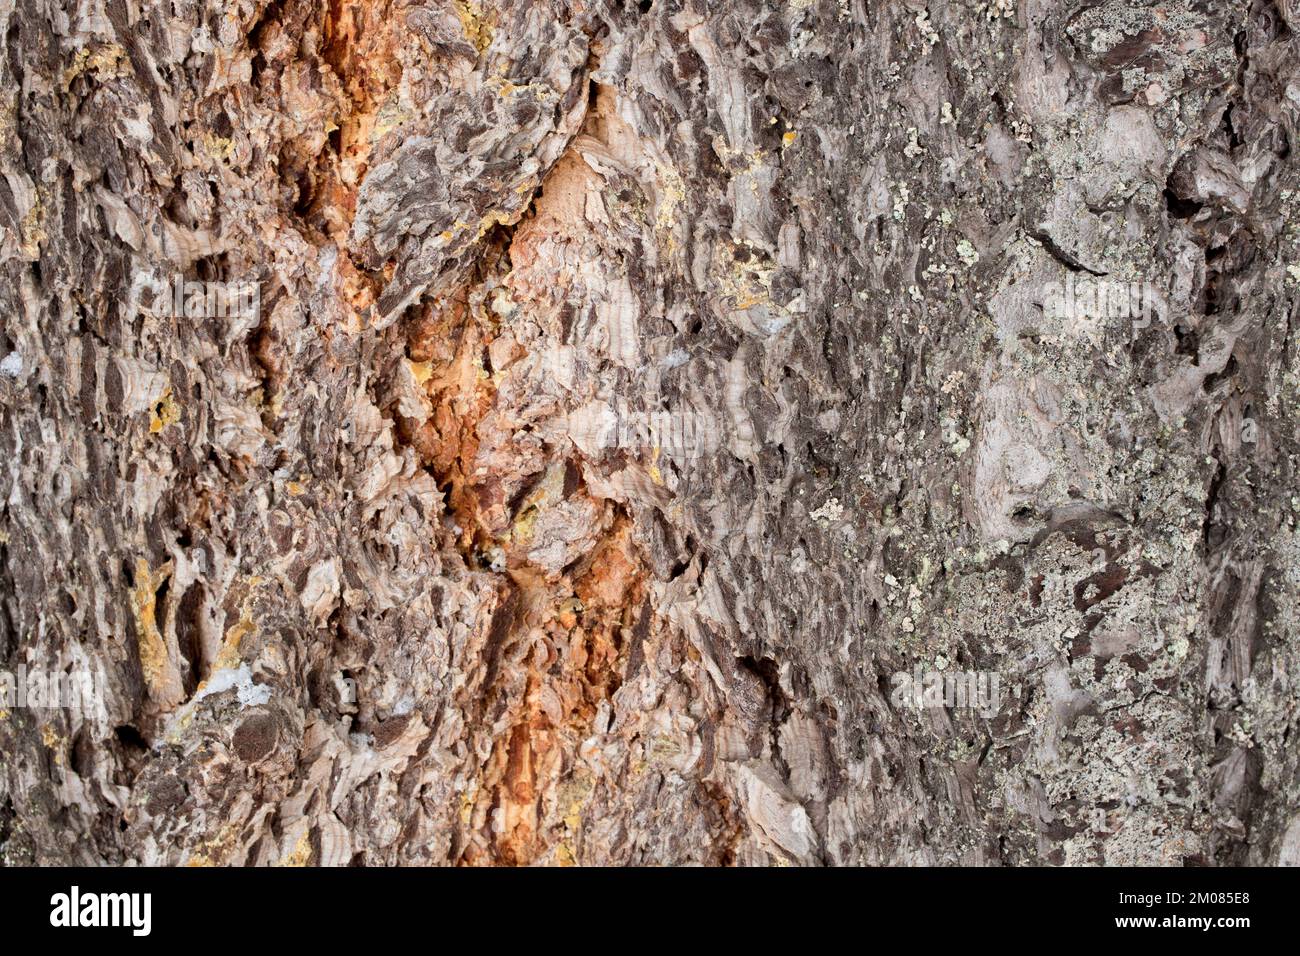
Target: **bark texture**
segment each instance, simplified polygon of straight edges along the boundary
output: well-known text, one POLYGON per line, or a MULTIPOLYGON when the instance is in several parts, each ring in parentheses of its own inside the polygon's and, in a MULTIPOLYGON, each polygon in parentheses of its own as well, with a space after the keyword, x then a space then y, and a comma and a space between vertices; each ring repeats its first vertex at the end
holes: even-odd
POLYGON ((0 707, 0 858, 4 863, 319 864, 1267 864, 1300 862, 1300 493, 1296 479, 1300 413, 1300 179, 1292 153, 1300 102, 1296 0, 688 0, 234 0, 0 0, 0 666, 102 673, 98 712, 0 707), (1165 303, 1153 320, 1064 321, 1043 303, 1050 284, 1100 280, 1155 283, 1165 303), (996 673, 1002 691, 993 711, 899 705, 894 675, 919 671, 996 673), (186 318, 139 279, 258 283, 257 314, 186 318))

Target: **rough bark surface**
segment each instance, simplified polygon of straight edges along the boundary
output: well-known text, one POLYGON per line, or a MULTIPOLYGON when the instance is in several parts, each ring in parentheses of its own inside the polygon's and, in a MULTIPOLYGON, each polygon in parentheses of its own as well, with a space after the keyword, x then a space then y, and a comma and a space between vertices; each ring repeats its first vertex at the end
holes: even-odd
POLYGON ((0 861, 21 863, 281 864, 1267 864, 1300 862, 1300 493, 1296 479, 1300 409, 1300 177, 1291 153, 1300 107, 1296 0, 768 0, 601 2, 521 0, 0 0, 0 666, 102 673, 97 712, 0 707, 0 861), (1158 284, 1166 305, 1152 321, 1063 322, 1043 305, 1049 283, 1102 278, 1158 284), (998 674, 996 711, 898 705, 894 677, 920 669, 998 674), (187 317, 140 290, 140 276, 258 284, 255 316, 187 317))

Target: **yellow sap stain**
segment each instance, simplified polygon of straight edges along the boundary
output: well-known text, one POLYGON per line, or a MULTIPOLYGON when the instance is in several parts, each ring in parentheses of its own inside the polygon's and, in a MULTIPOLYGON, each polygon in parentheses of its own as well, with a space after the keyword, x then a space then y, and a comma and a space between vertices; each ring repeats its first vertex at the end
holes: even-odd
POLYGON ((135 621, 138 641, 138 654, 144 678, 149 689, 156 694, 162 689, 168 660, 165 644, 156 622, 156 591, 170 577, 172 570, 171 562, 167 562, 156 571, 152 571, 146 558, 138 558, 136 562, 133 589, 130 595, 130 606, 135 621))
POLYGON ((465 38, 471 42, 479 53, 484 52, 490 44, 493 36, 493 25, 490 19, 485 17, 480 7, 469 0, 454 0, 453 5, 457 16, 461 23, 465 38))
POLYGON ((309 831, 304 831, 291 852, 274 865, 281 867, 307 867, 311 860, 312 851, 309 831))
POLYGON ((172 395, 172 391, 169 385, 151 407, 151 416, 149 429, 152 434, 156 434, 180 419, 180 410, 172 395))

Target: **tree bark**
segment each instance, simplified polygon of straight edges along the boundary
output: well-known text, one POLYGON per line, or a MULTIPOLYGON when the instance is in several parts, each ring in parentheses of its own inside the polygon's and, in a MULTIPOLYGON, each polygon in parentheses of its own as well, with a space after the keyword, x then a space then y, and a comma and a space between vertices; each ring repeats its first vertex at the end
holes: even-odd
POLYGON ((1300 107, 1296 0, 1016 0, 594 0, 175 0, 0 0, 0 269, 0 666, 9 674, 93 674, 86 707, 0 701, 0 860, 7 864, 1300 864, 1300 493, 1296 480, 1300 409, 1300 179, 1291 152, 1300 107))

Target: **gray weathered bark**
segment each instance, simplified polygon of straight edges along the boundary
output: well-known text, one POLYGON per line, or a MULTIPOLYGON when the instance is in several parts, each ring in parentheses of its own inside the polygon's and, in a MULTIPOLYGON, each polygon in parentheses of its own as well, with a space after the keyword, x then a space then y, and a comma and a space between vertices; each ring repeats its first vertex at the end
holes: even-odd
POLYGON ((1300 105, 1296 1, 810 0, 806 1, 240 0, 0 0, 0 268, 0 668, 97 675, 93 708, 0 705, 0 858, 6 863, 1216 863, 1300 863, 1300 611, 1300 340, 1300 179, 1291 152, 1300 105), (175 278, 256 287, 258 309, 184 308, 163 288, 175 278), (989 699, 915 704, 909 680, 977 676, 989 699), (1096 288, 1157 290, 1158 308, 1092 307, 1081 297, 1096 288))

